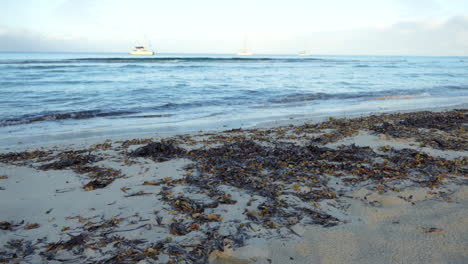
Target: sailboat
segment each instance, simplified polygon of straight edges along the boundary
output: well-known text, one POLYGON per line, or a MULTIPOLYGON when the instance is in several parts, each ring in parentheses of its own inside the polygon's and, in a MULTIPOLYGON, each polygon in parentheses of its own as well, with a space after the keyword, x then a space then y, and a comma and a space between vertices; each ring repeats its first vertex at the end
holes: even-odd
POLYGON ((154 51, 150 50, 149 50, 146 48, 149 47, 149 49, 151 49, 151 46, 148 40, 147 41, 147 46, 137 46, 129 53, 132 55, 147 55, 151 56, 155 54, 154 51))
POLYGON ((244 43, 243 48, 238 51, 237 54, 239 56, 249 56, 253 54, 252 52, 247 49, 247 38, 245 33, 244 38, 244 43))
POLYGON ((305 40, 304 43, 304 49, 300 51, 299 50, 298 56, 308 56, 310 55, 309 52, 308 53, 306 46, 307 48, 307 44, 305 40))

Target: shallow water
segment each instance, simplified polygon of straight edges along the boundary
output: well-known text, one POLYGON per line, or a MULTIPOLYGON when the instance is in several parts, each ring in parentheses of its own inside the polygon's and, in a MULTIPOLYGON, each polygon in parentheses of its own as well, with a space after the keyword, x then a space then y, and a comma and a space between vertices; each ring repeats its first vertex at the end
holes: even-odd
POLYGON ((143 132, 186 131, 208 128, 250 126, 259 122, 298 117, 307 117, 418 109, 432 107, 448 107, 468 102, 468 57, 322 56, 260 56, 238 57, 230 55, 198 54, 167 54, 150 57, 136 57, 124 54, 60 53, 0 53, 0 145, 36 137, 42 140, 65 139, 69 137, 143 132))

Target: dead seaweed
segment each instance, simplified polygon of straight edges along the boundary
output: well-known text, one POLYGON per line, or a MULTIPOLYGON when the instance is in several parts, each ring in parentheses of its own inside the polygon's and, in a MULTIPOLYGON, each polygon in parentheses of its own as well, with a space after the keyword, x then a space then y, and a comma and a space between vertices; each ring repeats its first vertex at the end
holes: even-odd
MULTIPOLYGON (((151 185, 161 192, 155 195, 173 210, 173 220, 169 225, 157 214, 154 225, 174 236, 154 243, 139 239, 133 240, 111 234, 145 228, 151 231, 152 225, 145 221, 144 225, 125 227, 139 222, 134 220, 124 223, 125 219, 114 217, 96 222, 89 221, 82 226, 68 230, 71 239, 48 244, 46 250, 40 253, 46 261, 92 262, 99 263, 137 263, 143 260, 150 262, 160 262, 161 254, 169 258, 169 262, 206 263, 211 251, 244 246, 246 238, 287 230, 298 236, 291 227, 297 224, 310 224, 328 227, 339 224, 341 220, 320 209, 319 202, 326 200, 338 200, 342 194, 329 183, 339 181, 345 185, 365 185, 371 190, 381 193, 395 190, 391 183, 404 181, 430 189, 438 188, 452 177, 466 176, 468 161, 467 157, 450 160, 434 157, 413 149, 394 149, 388 146, 375 151, 371 148, 348 145, 331 148, 324 145, 358 133, 362 130, 395 138, 411 138, 423 144, 440 149, 466 149, 466 135, 464 131, 466 120, 466 110, 457 110, 449 112, 435 113, 426 112, 382 115, 348 119, 330 119, 323 123, 272 129, 233 130, 220 134, 206 134, 198 141, 189 136, 158 142, 135 140, 124 142, 121 146, 148 144, 130 152, 129 157, 144 157, 160 162, 183 157, 194 161, 187 168, 186 176, 181 179, 164 178, 157 181, 146 181, 142 185, 151 185), (227 190, 231 188, 240 190, 261 200, 248 202, 241 218, 233 223, 223 215, 218 213, 236 202, 227 190), (196 200, 183 195, 175 188, 185 185, 210 198, 196 200), (201 235, 198 241, 188 244, 180 239, 191 232, 201 235), (100 259, 83 259, 84 249, 96 250, 100 259), (193 146, 201 143, 202 148, 187 151, 178 146, 186 145, 193 146), (62 250, 76 257, 72 259, 59 258, 62 250), (232 224, 231 232, 222 234, 220 227, 232 224), (257 230, 259 226, 267 232, 261 233, 257 230), (301 139, 303 144, 291 143, 301 139)), ((123 176, 120 171, 89 165, 99 160, 99 156, 86 150, 79 152, 66 152, 54 156, 58 161, 43 165, 42 169, 70 169, 79 174, 86 174, 91 180, 84 188, 88 190, 105 187, 114 180, 123 176)), ((4 158, 9 162, 37 160, 32 154, 15 154, 4 158)), ((0 254, 0 259, 13 259, 32 251, 23 249, 0 254)), ((0 222, 0 229, 11 231, 23 224, 15 225, 9 222, 0 222)), ((434 191, 434 197, 448 199, 450 194, 434 191)), ((439 228, 422 228, 423 233, 440 233, 439 228)), ((109 150, 113 145, 96 145, 94 149, 109 150)), ((136 192, 123 197, 151 194, 144 192, 136 192)), ((13 245, 18 248, 17 240, 13 245)))
POLYGON ((33 151, 27 152, 29 151, 21 152, 17 152, 3 153, 5 154, 0 153, 0 163, 5 163, 5 164, 22 162, 22 163, 33 160, 38 162, 50 160, 49 154, 50 156, 51 152, 51 151, 45 152, 47 151, 43 151, 35 150, 37 151, 33 151))
POLYGON ((132 157, 143 157, 150 158, 157 162, 167 161, 174 158, 181 157, 186 151, 181 148, 177 147, 172 141, 163 141, 159 142, 153 142, 148 144, 133 151, 129 155, 132 157))
POLYGON ((0 221, 0 230, 11 231, 16 230, 14 229, 24 224, 24 221, 17 223, 16 224, 11 222, 5 221, 0 221))
POLYGON ((89 178, 92 180, 83 186, 83 190, 89 191, 97 189, 104 188, 110 184, 116 179, 124 177, 126 175, 121 174, 121 171, 108 168, 104 168, 95 166, 92 167, 84 166, 75 168, 75 172, 80 173, 87 173, 89 178))
POLYGON ((6 243, 5 248, 9 250, 9 252, 1 252, 0 250, 0 261, 5 262, 3 263, 8 263, 11 261, 18 263, 17 261, 21 261, 26 257, 35 253, 36 247, 38 243, 33 244, 32 241, 30 241, 22 239, 12 239, 14 240, 10 240, 6 243))
POLYGON ((72 238, 66 241, 60 241, 56 243, 50 243, 46 249, 46 252, 55 251, 64 249, 67 250, 71 250, 76 247, 80 247, 84 245, 88 239, 89 235, 85 233, 82 233, 76 236, 68 235, 72 238))
POLYGON ((75 169, 79 169, 79 167, 92 163, 96 162, 102 159, 96 155, 91 154, 90 151, 86 154, 87 150, 81 150, 79 151, 69 151, 61 153, 57 156, 59 160, 46 164, 39 166, 39 169, 44 170, 51 170, 49 169, 57 170, 61 170, 70 168, 75 169))

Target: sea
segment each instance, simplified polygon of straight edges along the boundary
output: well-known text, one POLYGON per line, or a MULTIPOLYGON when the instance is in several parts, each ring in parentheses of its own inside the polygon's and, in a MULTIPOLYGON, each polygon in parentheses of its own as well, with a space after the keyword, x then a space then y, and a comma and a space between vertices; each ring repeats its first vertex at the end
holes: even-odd
POLYGON ((258 55, 241 57, 230 54, 159 54, 148 57, 141 57, 120 53, 0 53, 0 146, 24 143, 35 143, 127 135, 181 133, 203 130, 217 130, 252 127, 264 123, 293 119, 298 120, 332 116, 350 116, 397 111, 407 111, 443 107, 453 108, 468 103, 468 57, 357 56, 312 55, 308 56, 284 55, 258 55))

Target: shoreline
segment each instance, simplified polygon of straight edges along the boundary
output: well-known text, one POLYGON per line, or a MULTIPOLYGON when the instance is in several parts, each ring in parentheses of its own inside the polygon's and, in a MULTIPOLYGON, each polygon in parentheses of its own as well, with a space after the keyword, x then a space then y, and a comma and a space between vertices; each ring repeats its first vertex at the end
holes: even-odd
POLYGON ((13 140, 15 138, 9 138, 1 141, 8 141, 8 144, 0 144, 4 152, 13 151, 20 151, 29 148, 49 148, 55 146, 65 147, 68 145, 73 145, 83 143, 86 145, 96 144, 102 141, 109 140, 128 140, 136 138, 149 138, 160 139, 172 137, 179 135, 194 135, 200 133, 221 133, 227 130, 234 129, 262 129, 273 128, 292 125, 302 125, 306 123, 317 123, 326 121, 330 118, 352 118, 365 117, 375 115, 416 112, 425 111, 437 112, 468 108, 468 103, 453 106, 433 107, 423 107, 415 109, 403 110, 392 110, 346 113, 335 113, 334 115, 320 114, 311 117, 306 115, 286 116, 278 116, 278 120, 256 120, 258 121, 239 120, 215 123, 209 123, 204 126, 193 126, 187 130, 184 130, 182 125, 168 126, 170 131, 160 131, 157 129, 132 128, 133 132, 115 133, 111 133, 106 135, 106 131, 93 130, 85 132, 71 133, 62 133, 58 135, 20 138, 13 140), (136 132, 141 129, 145 132, 136 132), (243 125, 250 122, 250 125, 243 125), (151 130, 156 130, 153 132, 148 132, 151 130), (75 136, 75 139, 70 139, 75 136))
POLYGON ((406 262, 417 263, 438 262, 463 263, 468 257, 463 250, 468 232, 468 223, 464 217, 468 212, 467 143, 467 112, 465 104, 461 109, 433 109, 429 112, 398 112, 349 118, 329 117, 323 120, 289 120, 259 124, 250 128, 235 128, 224 131, 205 131, 174 135, 169 137, 93 139, 57 145, 50 143, 35 148, 31 145, 18 145, 11 149, 3 149, 0 157, 0 261, 59 262, 77 263, 99 261, 117 261, 128 263, 299 263, 319 262, 324 263, 383 263, 406 262))

